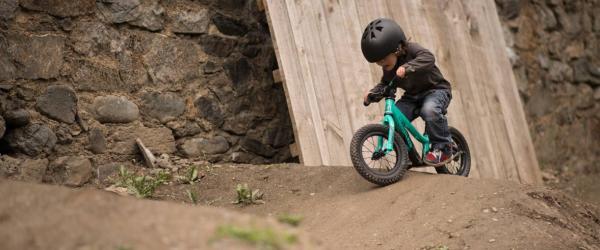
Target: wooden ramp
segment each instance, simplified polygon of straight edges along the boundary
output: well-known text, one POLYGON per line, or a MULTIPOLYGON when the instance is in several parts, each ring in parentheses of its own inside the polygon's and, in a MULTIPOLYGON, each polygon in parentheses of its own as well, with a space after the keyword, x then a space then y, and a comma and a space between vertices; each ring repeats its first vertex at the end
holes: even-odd
MULTIPOLYGON (((363 59, 360 48, 360 36, 367 23, 378 17, 387 17, 396 20, 404 29, 410 39, 423 45, 435 54, 438 65, 453 87, 453 95, 448 116, 450 124, 464 133, 470 145, 472 156, 472 177, 505 179, 531 183, 541 183, 540 172, 516 86, 515 80, 507 57, 501 28, 493 0, 464 1, 454 0, 435 1, 415 0, 264 0, 288 103, 302 162, 306 165, 334 165, 351 166, 349 155, 349 145, 353 132, 368 123, 380 122, 382 115, 382 103, 365 108, 362 104, 362 96, 381 78, 381 69, 374 64, 370 65, 363 59)), ((423 124, 419 118, 417 125, 423 132, 423 124)))

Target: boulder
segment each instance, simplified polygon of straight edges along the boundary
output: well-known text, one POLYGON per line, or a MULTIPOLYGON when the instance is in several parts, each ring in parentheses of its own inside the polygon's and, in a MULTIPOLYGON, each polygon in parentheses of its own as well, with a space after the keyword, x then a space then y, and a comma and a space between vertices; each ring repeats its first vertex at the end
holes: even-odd
POLYGON ((176 83, 184 80, 188 81, 200 76, 200 70, 201 64, 205 61, 207 57, 197 44, 191 41, 173 39, 157 35, 150 43, 146 54, 141 57, 153 82, 158 83, 176 83))
POLYGON ((103 132, 100 128, 92 128, 90 131, 88 136, 89 148, 94 154, 101 154, 105 152, 107 148, 107 144, 106 139, 103 132))
POLYGON ((29 124, 31 117, 30 113, 27 110, 23 109, 17 109, 15 110, 10 110, 5 112, 4 117, 7 126, 10 127, 16 128, 17 127, 21 127, 26 125, 29 124))
POLYGON ((78 100, 75 91, 70 87, 63 85, 55 85, 47 88, 43 94, 37 98, 36 106, 39 111, 50 118, 58 121, 71 124, 75 122, 75 118, 77 111, 77 102, 78 100))
POLYGON ((245 138, 241 140, 240 144, 243 149, 249 152, 255 153, 255 154, 266 157, 270 157, 274 156, 277 152, 277 151, 268 145, 266 145, 257 140, 247 137, 245 137, 245 138))
POLYGON ((193 34, 202 34, 207 33, 210 21, 210 17, 208 9, 200 7, 193 5, 187 5, 184 7, 176 9, 169 14, 173 21, 172 26, 172 30, 174 33, 193 34))
POLYGON ((193 102, 198 111, 200 117, 210 122, 215 126, 219 127, 223 124, 224 120, 224 115, 221 108, 216 100, 207 96, 200 96, 193 102))
POLYGON ((15 12, 18 7, 18 0, 0 0, 0 20, 7 20, 11 19, 15 16, 15 12))
POLYGON ((99 22, 84 21, 76 23, 71 34, 70 38, 72 42, 73 49, 79 54, 91 57, 100 53, 104 52, 106 53, 120 50, 119 46, 119 33, 115 30, 99 22))
MULTIPOLYGON (((46 79, 55 78, 60 75, 60 70, 63 64, 63 55, 65 43, 64 37, 59 35, 45 34, 9 33, 8 38, 9 44, 8 49, 10 56, 16 65, 20 65, 16 69, 16 74, 25 79, 46 79)), ((0 69, 6 71, 11 69, 0 69)), ((1 60, 0 64, 4 64, 1 60)))
POLYGON ((193 136, 200 133, 204 131, 202 127, 197 124, 199 123, 192 121, 187 121, 183 122, 179 121, 172 121, 166 124, 171 130, 172 128, 175 138, 180 138, 184 137, 193 136))
POLYGON ((164 123, 174 119, 183 114, 185 110, 185 104, 184 100, 174 93, 169 93, 151 92, 149 93, 145 93, 142 97, 142 103, 141 107, 142 113, 146 115, 157 119, 161 122, 164 123))
POLYGON ((110 96, 101 96, 95 98, 91 107, 94 115, 95 119, 102 123, 128 123, 137 120, 139 116, 139 110, 136 104, 128 100, 126 97, 109 95, 110 96))
POLYGON ((0 138, 2 138, 3 137, 6 130, 6 125, 5 121, 1 115, 0 117, 0 138))
POLYGON ((42 11, 54 16, 65 17, 69 17, 83 15, 93 13, 95 9, 96 5, 95 0, 80 0, 76 1, 62 0, 46 0, 42 1, 38 0, 20 0, 21 6, 27 9, 37 11, 42 11))
POLYGON ((19 166, 19 174, 17 179, 24 181, 33 182, 42 182, 46 173, 49 161, 46 159, 24 159, 19 166))
POLYGON ((75 187, 79 187, 88 182, 92 178, 93 174, 93 170, 91 161, 87 157, 81 156, 64 156, 58 158, 53 162, 49 165, 48 169, 47 174, 44 179, 45 181, 57 184, 63 184, 67 186, 75 187))
POLYGON ((56 144, 57 138, 54 132, 45 124, 37 124, 30 124, 24 127, 17 128, 11 131, 6 137, 9 147, 18 152, 26 154, 33 157, 45 152, 46 153, 50 153, 56 144))
POLYGON ((205 155, 220 154, 227 152, 230 146, 226 138, 221 136, 217 136, 209 139, 201 138, 195 138, 189 139, 184 142, 179 146, 180 150, 185 156, 190 157, 196 157, 205 155))
POLYGON ((208 35, 203 37, 199 42, 201 45, 204 52, 211 55, 221 57, 228 57, 233 51, 237 45, 237 41, 233 39, 226 38, 214 35, 208 35))
POLYGON ((157 154, 159 155, 163 153, 169 154, 176 151, 175 140, 170 129, 164 127, 154 128, 149 128, 138 125, 134 125, 125 127, 121 126, 112 128, 107 139, 108 143, 108 151, 115 154, 124 155, 132 155, 140 153, 135 142, 136 138, 140 138, 144 144, 153 154, 157 154))
POLYGON ((212 19, 213 22, 217 28, 220 32, 226 35, 237 36, 243 36, 248 32, 248 28, 241 22, 233 18, 228 17, 220 14, 216 14, 212 19))
POLYGON ((112 23, 129 23, 135 26, 145 28, 151 31, 157 31, 163 29, 164 25, 164 8, 161 7, 158 0, 121 0, 117 1, 111 0, 99 0, 97 6, 101 17, 104 21, 112 23))

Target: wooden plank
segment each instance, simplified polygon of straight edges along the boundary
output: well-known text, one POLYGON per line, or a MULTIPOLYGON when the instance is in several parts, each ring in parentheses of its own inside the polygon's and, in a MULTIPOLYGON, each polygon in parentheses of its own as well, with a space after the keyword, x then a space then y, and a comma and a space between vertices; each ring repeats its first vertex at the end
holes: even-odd
MULTIPOLYGON (((453 86, 453 99, 449 108, 448 118, 451 126, 457 127, 465 136, 470 145, 472 157, 472 177, 509 179, 535 183, 539 181, 539 170, 509 62, 504 52, 503 40, 498 38, 502 33, 493 0, 474 1, 466 5, 463 1, 379 0, 372 1, 360 0, 336 1, 298 0, 279 1, 266 0, 266 5, 279 64, 294 125, 296 139, 302 160, 306 165, 345 165, 349 163, 347 149, 353 131, 368 123, 378 122, 382 117, 383 103, 365 108, 361 105, 363 94, 381 78, 381 68, 365 62, 360 51, 360 37, 365 24, 378 17, 392 17, 402 26, 409 37, 432 51, 442 72, 453 86)), ((423 121, 414 122, 419 130, 423 131, 423 121)))
MULTIPOLYGON (((301 70, 284 70, 282 75, 284 80, 284 87, 290 115, 293 125, 295 140, 301 150, 300 160, 303 164, 312 166, 323 164, 322 154, 318 146, 317 134, 313 125, 314 123, 311 114, 311 108, 306 105, 305 100, 309 97, 305 88, 301 83, 305 81, 301 70)), ((273 45, 275 49, 279 66, 285 69, 299 69, 300 66, 296 58, 298 57, 296 45, 293 38, 294 32, 291 26, 286 7, 284 1, 272 0, 265 0, 267 4, 265 5, 273 41, 273 45), (271 25, 275 23, 279 25, 271 25)))

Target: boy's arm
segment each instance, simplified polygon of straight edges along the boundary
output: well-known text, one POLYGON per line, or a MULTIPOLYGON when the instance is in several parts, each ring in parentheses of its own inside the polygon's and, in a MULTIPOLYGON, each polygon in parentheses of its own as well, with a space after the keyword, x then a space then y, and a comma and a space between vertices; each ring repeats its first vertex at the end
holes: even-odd
POLYGON ((414 56, 414 59, 402 65, 406 70, 407 73, 418 72, 424 70, 431 69, 435 64, 435 58, 433 54, 428 50, 422 47, 416 43, 408 43, 407 49, 407 53, 412 56, 414 56))

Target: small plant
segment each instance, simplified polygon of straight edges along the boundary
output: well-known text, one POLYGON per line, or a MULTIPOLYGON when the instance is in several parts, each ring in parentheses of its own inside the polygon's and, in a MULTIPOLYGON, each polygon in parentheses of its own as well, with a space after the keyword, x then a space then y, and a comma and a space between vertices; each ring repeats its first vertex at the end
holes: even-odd
POLYGON ((161 171, 156 174, 157 177, 148 176, 144 175, 138 176, 128 171, 125 167, 121 166, 119 171, 119 175, 115 185, 121 187, 127 188, 129 193, 134 195, 139 198, 146 198, 151 197, 157 187, 167 182, 170 177, 169 172, 161 171))
POLYGON ((198 169, 196 166, 192 166, 187 169, 185 175, 183 176, 178 176, 178 179, 182 181, 183 183, 188 184, 192 184, 195 182, 199 180, 199 174, 198 169))
POLYGON ((246 205, 253 204, 264 204, 264 201, 262 200, 263 194, 259 189, 253 190, 249 188, 247 184, 238 184, 236 188, 237 198, 233 203, 236 204, 242 204, 246 205))
POLYGON ((248 227, 242 227, 231 225, 222 225, 217 228, 215 239, 221 239, 227 237, 243 241, 262 249, 282 249, 287 244, 295 244, 298 240, 297 236, 293 234, 278 232, 270 228, 259 228, 254 226, 248 227))
POLYGON ((280 216, 279 214, 278 221, 280 222, 288 224, 292 226, 298 226, 303 219, 304 218, 300 215, 286 214, 281 214, 280 216))
POLYGON ((186 191, 187 195, 191 203, 193 203, 195 206, 197 203, 197 193, 189 189, 187 190, 186 191))

